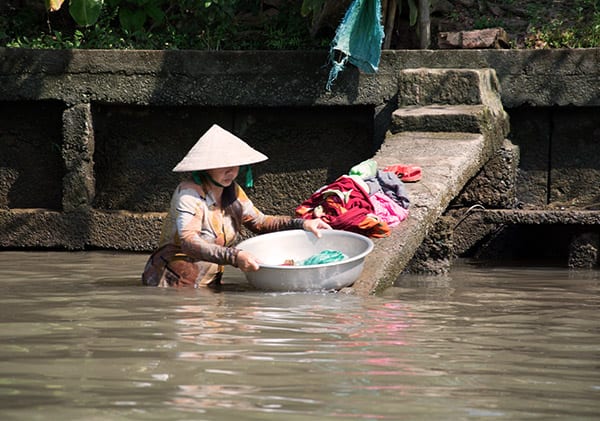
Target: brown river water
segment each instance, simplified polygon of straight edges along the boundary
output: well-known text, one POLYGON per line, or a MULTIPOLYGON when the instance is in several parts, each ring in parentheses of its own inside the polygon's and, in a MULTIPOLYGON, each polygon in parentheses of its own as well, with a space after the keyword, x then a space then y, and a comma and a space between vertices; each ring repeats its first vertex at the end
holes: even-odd
POLYGON ((339 293, 266 293, 249 288, 239 270, 229 267, 223 290, 193 289, 182 290, 142 287, 138 278, 148 255, 104 252, 0 252, 0 420, 469 420, 600 419, 600 271, 571 271, 547 266, 496 266, 459 262, 447 276, 403 276, 397 285, 376 296, 361 297, 339 293))

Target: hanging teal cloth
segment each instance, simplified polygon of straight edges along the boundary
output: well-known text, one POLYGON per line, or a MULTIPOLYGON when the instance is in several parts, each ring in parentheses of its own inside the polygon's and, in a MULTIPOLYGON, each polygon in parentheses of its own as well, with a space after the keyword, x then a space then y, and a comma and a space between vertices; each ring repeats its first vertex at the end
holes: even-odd
POLYGON ((246 171, 244 183, 244 187, 249 188, 250 188, 254 187, 254 183, 252 171, 250 165, 245 165, 242 169, 246 171))
POLYGON ((329 60, 332 64, 326 88, 329 92, 333 82, 344 68, 347 61, 366 73, 372 74, 377 72, 381 53, 381 47, 384 36, 384 30, 381 24, 381 0, 353 0, 337 30, 331 46, 329 60), (336 55, 339 57, 336 61, 336 55))

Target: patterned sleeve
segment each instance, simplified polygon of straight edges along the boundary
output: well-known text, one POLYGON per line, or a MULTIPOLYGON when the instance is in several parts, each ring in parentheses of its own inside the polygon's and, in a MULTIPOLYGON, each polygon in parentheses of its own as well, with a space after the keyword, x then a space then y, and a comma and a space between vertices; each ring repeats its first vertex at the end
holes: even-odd
POLYGON ((242 221, 245 227, 255 233, 263 233, 283 230, 296 229, 302 229, 304 220, 300 218, 293 218, 289 216, 279 215, 266 215, 256 208, 241 187, 237 186, 237 197, 243 208, 243 217, 242 221))
POLYGON ((236 261, 238 250, 232 247, 228 247, 210 242, 203 238, 201 234, 211 229, 203 225, 204 209, 203 202, 195 191, 191 189, 183 189, 180 193, 176 206, 176 221, 177 229, 181 242, 181 248, 183 253, 196 260, 206 261, 223 265, 226 264, 236 266, 236 261))

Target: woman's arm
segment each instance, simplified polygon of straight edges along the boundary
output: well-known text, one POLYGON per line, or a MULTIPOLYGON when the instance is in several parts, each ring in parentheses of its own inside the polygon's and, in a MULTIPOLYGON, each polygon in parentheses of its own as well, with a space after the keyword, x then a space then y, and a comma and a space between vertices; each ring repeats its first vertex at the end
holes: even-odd
POLYGON ((243 190, 239 187, 238 195, 238 199, 242 205, 243 211, 243 220, 244 226, 253 232, 258 233, 262 233, 269 232, 292 229, 303 229, 314 233, 317 237, 321 236, 319 229, 332 229, 329 225, 320 219, 307 220, 300 218, 293 218, 289 216, 283 216, 265 215, 254 206, 243 190))

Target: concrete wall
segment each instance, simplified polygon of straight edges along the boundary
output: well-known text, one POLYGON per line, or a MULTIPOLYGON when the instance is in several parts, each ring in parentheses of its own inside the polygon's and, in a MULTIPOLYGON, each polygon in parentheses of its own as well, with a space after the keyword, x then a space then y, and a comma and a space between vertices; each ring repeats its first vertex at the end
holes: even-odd
POLYGON ((91 247, 144 250, 153 248, 160 219, 179 177, 169 171, 214 121, 234 131, 272 159, 254 167, 256 186, 250 194, 265 212, 292 213, 295 206, 315 189, 346 172, 353 165, 373 155, 382 142, 392 112, 402 100, 403 89, 410 89, 399 78, 400 71, 407 68, 493 68, 497 72, 503 103, 514 121, 510 139, 521 147, 519 200, 536 205, 574 201, 587 206, 599 197, 598 187, 582 191, 574 173, 588 181, 599 177, 600 165, 595 157, 600 142, 597 113, 600 102, 600 49, 580 50, 384 51, 377 75, 365 75, 350 66, 337 79, 331 92, 324 90, 328 74, 327 52, 69 51, 44 51, 0 49, 0 242, 0 247, 63 247, 77 249, 91 247))

